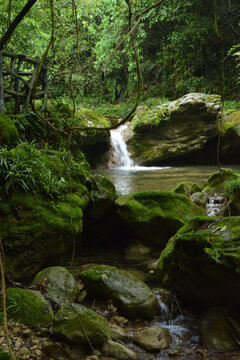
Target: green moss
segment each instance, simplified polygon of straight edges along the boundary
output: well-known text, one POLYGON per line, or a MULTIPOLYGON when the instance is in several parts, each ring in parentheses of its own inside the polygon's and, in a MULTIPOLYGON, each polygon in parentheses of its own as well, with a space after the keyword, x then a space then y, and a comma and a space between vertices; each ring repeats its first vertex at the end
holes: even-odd
POLYGON ((11 358, 9 354, 9 353, 3 351, 2 352, 0 348, 0 360, 11 360, 11 358))
POLYGON ((219 193, 223 193, 224 191, 224 183, 225 181, 236 177, 231 169, 221 169, 220 173, 219 171, 211 175, 208 179, 204 185, 203 191, 207 193, 214 193, 212 192, 219 193))
POLYGON ((160 246, 165 246, 165 243, 191 216, 204 214, 204 211, 188 199, 185 195, 177 194, 167 191, 146 191, 138 193, 126 195, 118 198, 116 202, 118 214, 122 220, 138 238, 146 242, 153 243, 160 246))
POLYGON ((11 118, 6 115, 0 114, 0 121, 1 135, 1 139, 0 144, 2 145, 6 145, 9 147, 15 145, 18 140, 19 140, 19 136, 18 131, 13 122, 11 118))
POLYGON ((53 333, 57 335, 68 339, 69 340, 78 344, 100 344, 108 340, 110 336, 110 329, 107 320, 103 317, 95 313, 94 311, 79 304, 69 304, 62 306, 56 315, 52 329, 53 333))
POLYGON ((235 112, 227 113, 225 112, 223 117, 223 121, 222 125, 223 133, 224 135, 229 129, 233 129, 236 133, 238 135, 240 135, 240 111, 233 111, 235 112))
POLYGON ((54 317, 53 312, 50 306, 39 292, 18 288, 10 288, 6 290, 7 304, 7 308, 8 316, 16 320, 21 323, 34 327, 45 326, 52 323, 54 317))
POLYGON ((180 182, 172 191, 176 193, 183 194, 187 196, 189 196, 195 192, 201 192, 202 190, 202 186, 199 185, 199 184, 188 181, 182 181, 184 182, 180 182))

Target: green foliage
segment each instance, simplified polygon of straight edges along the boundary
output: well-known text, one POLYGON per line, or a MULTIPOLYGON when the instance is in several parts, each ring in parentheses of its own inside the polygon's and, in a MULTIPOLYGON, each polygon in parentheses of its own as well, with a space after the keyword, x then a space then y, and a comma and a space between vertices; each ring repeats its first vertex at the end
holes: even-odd
POLYGON ((0 163, 1 167, 0 172, 0 180, 4 187, 5 194, 18 190, 26 192, 39 193, 46 196, 57 197, 69 191, 69 185, 67 180, 63 174, 67 172, 67 166, 71 168, 73 178, 82 174, 81 163, 75 162, 71 155, 68 154, 64 149, 57 152, 45 149, 40 150, 34 142, 21 142, 17 147, 10 150, 5 147, 0 148, 0 163))
POLYGON ((12 120, 9 116, 1 114, 0 115, 0 119, 1 137, 0 141, 1 145, 14 146, 16 143, 19 139, 19 135, 17 130, 12 120))
POLYGON ((240 191, 240 174, 236 174, 235 172, 235 176, 229 179, 224 182, 224 188, 227 196, 230 196, 233 192, 238 191, 240 191))

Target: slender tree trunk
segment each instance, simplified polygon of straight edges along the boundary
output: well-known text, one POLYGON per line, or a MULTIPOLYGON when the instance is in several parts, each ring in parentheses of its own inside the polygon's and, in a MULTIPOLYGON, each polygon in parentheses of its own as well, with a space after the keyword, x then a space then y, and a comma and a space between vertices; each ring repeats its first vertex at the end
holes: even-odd
POLYGON ((8 28, 7 30, 0 41, 0 52, 11 37, 14 31, 17 26, 22 20, 27 13, 36 2, 38 0, 28 0, 28 2, 27 3, 15 18, 8 28))
POLYGON ((4 112, 4 97, 3 80, 3 70, 2 57, 2 53, 0 50, 0 114, 3 114, 4 112))

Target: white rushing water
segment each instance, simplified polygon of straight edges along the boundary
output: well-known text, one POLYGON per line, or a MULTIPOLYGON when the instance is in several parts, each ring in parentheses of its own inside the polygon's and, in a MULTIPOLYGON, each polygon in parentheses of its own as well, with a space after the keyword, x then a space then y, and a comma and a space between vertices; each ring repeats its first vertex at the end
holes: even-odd
POLYGON ((133 162, 129 155, 125 141, 123 139, 123 133, 125 129, 126 131, 127 125, 125 124, 114 130, 111 130, 111 137, 112 151, 112 155, 116 162, 116 167, 121 168, 130 168, 133 166, 133 162))
POLYGON ((133 170, 137 171, 146 170, 154 170, 163 169, 163 167, 153 167, 135 166, 133 161, 131 158, 129 153, 127 149, 126 143, 124 139, 124 132, 125 132, 127 128, 127 124, 123 124, 125 125, 122 125, 118 128, 110 131, 111 135, 112 155, 112 159, 110 162, 110 168, 116 168, 126 170, 133 170))

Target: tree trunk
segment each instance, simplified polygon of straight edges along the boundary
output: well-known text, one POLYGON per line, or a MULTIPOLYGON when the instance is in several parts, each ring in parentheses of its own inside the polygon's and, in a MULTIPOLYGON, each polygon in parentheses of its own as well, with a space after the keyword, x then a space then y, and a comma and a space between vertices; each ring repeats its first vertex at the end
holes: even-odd
POLYGON ((3 80, 3 70, 2 57, 2 53, 0 50, 0 114, 3 114, 4 112, 4 97, 3 80))
POLYGON ((22 20, 27 13, 36 2, 38 0, 29 0, 27 3, 15 18, 5 33, 0 41, 0 52, 11 37, 14 31, 17 26, 22 20))

